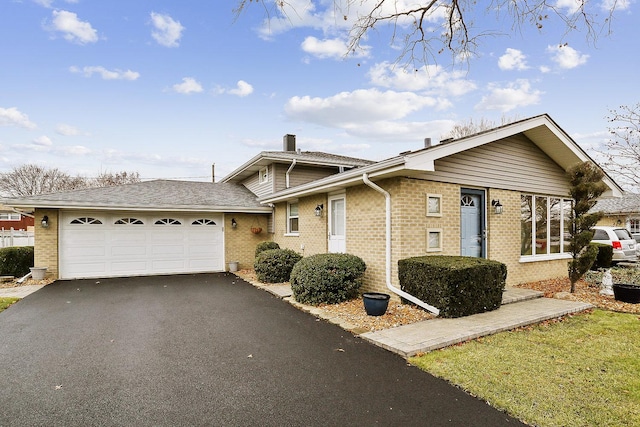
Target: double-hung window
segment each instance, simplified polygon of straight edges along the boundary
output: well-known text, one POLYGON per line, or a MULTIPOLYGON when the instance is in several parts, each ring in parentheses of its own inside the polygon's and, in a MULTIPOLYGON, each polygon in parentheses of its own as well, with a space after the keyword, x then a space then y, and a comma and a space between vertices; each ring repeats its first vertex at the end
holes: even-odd
POLYGON ((287 234, 299 234, 299 215, 298 202, 288 203, 287 208, 287 234))

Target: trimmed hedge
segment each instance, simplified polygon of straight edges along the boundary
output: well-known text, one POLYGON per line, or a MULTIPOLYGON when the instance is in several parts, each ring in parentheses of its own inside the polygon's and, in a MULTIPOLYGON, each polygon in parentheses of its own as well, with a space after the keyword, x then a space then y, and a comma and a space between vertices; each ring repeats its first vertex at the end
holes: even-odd
POLYGON ((596 246, 598 249, 598 253, 596 258, 594 262, 591 267, 591 270, 597 270, 601 268, 606 269, 612 267, 613 247, 610 245, 598 243, 591 243, 592 246, 596 246))
POLYGON ((269 249, 259 253, 254 262, 254 267, 258 280, 264 283, 280 283, 289 281, 292 270, 295 264, 302 259, 302 256, 290 249, 269 249))
POLYGON ((0 275, 12 276, 17 277, 22 277, 30 272, 30 267, 34 266, 34 246, 23 246, 21 247, 8 247, 0 249, 0 275))
POLYGON ((366 264, 362 259, 354 255, 334 253, 313 255, 305 258, 295 265, 291 274, 291 288, 295 300, 301 303, 316 305, 324 303, 329 304, 335 304, 355 298, 362 283, 362 277, 366 269, 366 264))
POLYGON ((256 247, 255 252, 255 257, 256 257, 262 252, 267 250, 276 249, 280 249, 280 247, 278 243, 271 241, 260 242, 256 247))
POLYGON ((398 265, 398 273, 401 289, 423 301, 439 309, 441 317, 454 318, 494 310, 500 307, 507 274, 506 264, 481 258, 457 256, 423 256, 399 260, 398 265))

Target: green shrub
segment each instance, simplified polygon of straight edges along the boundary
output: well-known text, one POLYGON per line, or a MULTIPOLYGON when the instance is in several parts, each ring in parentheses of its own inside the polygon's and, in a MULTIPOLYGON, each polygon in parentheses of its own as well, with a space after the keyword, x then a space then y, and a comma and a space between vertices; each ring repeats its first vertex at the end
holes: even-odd
POLYGON ((611 245, 595 243, 590 244, 597 247, 598 251, 596 258, 591 268, 593 270, 597 270, 601 268, 610 268, 612 265, 613 252, 613 248, 611 245))
POLYGON ((256 247, 255 252, 255 257, 258 257, 259 254, 264 251, 274 249, 280 249, 280 247, 278 243, 271 241, 260 242, 256 247))
POLYGON ((279 283, 289 281, 292 269, 296 263, 302 259, 302 256, 290 249, 269 249, 259 253, 254 262, 254 268, 258 279, 264 283, 279 283))
POLYGON ((355 298, 362 283, 362 277, 366 269, 366 265, 362 259, 354 255, 333 253, 313 255, 303 259, 295 266, 291 274, 291 288, 295 300, 302 303, 316 305, 324 303, 329 304, 335 304, 355 298))
POLYGON ((24 246, 22 247, 8 247, 0 249, 0 275, 12 276, 17 277, 22 277, 30 272, 30 267, 34 266, 34 246, 24 246))
POLYGON ((459 317, 494 310, 500 307, 507 274, 507 267, 501 263, 481 258, 456 256, 425 256, 399 260, 398 265, 399 282, 402 290, 439 309, 441 317, 459 317))

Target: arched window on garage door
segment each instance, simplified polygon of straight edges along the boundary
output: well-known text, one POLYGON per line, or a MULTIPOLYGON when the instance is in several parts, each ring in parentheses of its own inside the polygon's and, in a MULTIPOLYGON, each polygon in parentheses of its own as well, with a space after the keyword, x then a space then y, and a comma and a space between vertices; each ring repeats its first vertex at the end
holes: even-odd
POLYGON ((142 220, 135 218, 128 217, 126 218, 121 218, 115 221, 114 224, 117 225, 142 225, 144 224, 142 220))
POLYGON ((179 220, 170 218, 164 218, 162 219, 156 220, 154 224, 157 225, 181 225, 181 223, 179 220))
POLYGON ((103 223, 100 220, 92 217, 80 217, 74 219, 70 221, 70 224, 79 225, 100 225, 103 223))
POLYGON ((198 225, 211 226, 215 226, 216 224, 214 220, 204 218, 202 219, 198 219, 193 221, 192 224, 198 226, 198 225))

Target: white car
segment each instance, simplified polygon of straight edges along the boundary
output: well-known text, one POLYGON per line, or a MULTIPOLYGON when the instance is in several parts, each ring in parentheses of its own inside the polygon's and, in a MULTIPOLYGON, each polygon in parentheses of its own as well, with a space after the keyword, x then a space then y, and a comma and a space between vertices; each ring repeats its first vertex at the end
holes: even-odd
POLYGON ((634 262, 638 260, 636 249, 637 243, 628 230, 620 227, 595 226, 597 227, 593 227, 594 235, 591 242, 611 245, 613 248, 613 256, 612 260, 614 263, 621 262, 634 262))

